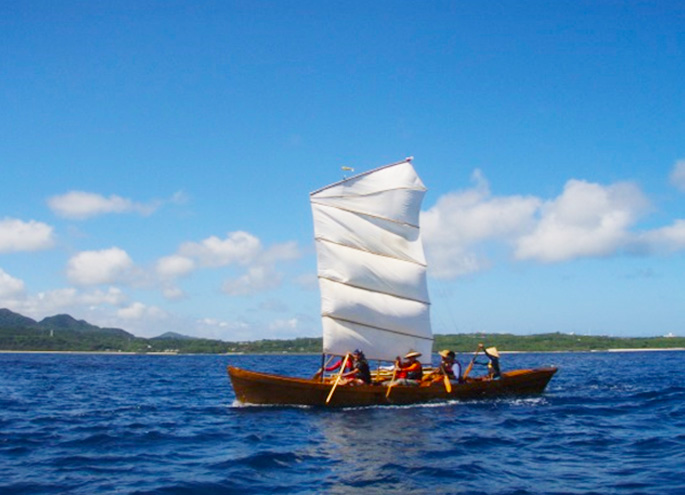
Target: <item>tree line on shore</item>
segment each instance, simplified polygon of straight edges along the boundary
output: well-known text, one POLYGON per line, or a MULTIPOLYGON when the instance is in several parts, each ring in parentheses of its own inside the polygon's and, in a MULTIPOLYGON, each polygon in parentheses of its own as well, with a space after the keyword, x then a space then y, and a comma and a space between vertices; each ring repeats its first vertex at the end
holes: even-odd
MULTIPOLYGON (((162 352, 219 354, 230 353, 320 353, 322 348, 322 338, 269 339, 241 342, 234 342, 190 337, 172 333, 149 339, 135 336, 121 329, 97 327, 82 320, 77 320, 68 315, 59 315, 46 318, 39 322, 5 309, 0 309, 0 350, 13 351, 66 351, 99 352, 132 352, 139 353, 162 352)), ((530 335, 518 335, 502 333, 482 333, 435 335, 434 350, 451 349, 457 352, 473 352, 481 342, 489 346, 495 346, 502 351, 539 352, 562 351, 584 351, 616 349, 646 349, 685 348, 685 337, 614 337, 565 334, 556 332, 530 335)))

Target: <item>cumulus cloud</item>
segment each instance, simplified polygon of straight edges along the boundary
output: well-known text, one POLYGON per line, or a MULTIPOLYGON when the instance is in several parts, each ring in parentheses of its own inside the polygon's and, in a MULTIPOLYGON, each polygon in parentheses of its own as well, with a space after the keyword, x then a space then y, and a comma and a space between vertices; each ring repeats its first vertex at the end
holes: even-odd
POLYGON ((289 330, 297 329, 299 323, 297 318, 291 318, 289 319, 280 319, 272 321, 269 325, 269 330, 280 330, 284 329, 289 330))
POLYGON ((235 279, 230 279, 224 282, 223 291, 229 295, 238 296, 244 296, 275 288, 279 286, 282 279, 281 275, 269 266, 254 266, 249 268, 245 274, 235 279))
POLYGON ((259 257, 261 263, 269 264, 284 261, 288 261, 298 259, 301 255, 296 242, 288 242, 274 245, 265 251, 262 256, 259 257))
POLYGON ((638 222, 651 208, 649 201, 634 183, 619 183, 604 185, 573 179, 568 181, 559 197, 546 200, 531 196, 516 196, 494 197, 487 182, 479 171, 473 173, 474 186, 470 189, 447 194, 439 198, 435 206, 422 213, 421 220, 430 273, 434 278, 452 278, 484 270, 493 263, 487 256, 489 247, 504 245, 511 248, 514 259, 538 261, 544 263, 560 262, 585 257, 602 257, 626 254, 668 253, 685 250, 685 220, 676 220, 672 225, 652 230, 640 231, 637 227, 638 222))
POLYGON ((474 246, 485 241, 511 239, 531 228, 534 223, 534 214, 542 202, 538 198, 521 196, 493 197, 490 192, 489 185, 479 170, 475 170, 472 178, 476 185, 471 189, 448 194, 441 197, 434 207, 422 213, 421 222, 424 241, 430 262, 429 267, 431 275, 437 278, 451 278, 481 270, 489 265, 489 261, 481 255, 477 255, 473 250, 474 246))
POLYGON ((24 283, 22 280, 15 278, 8 274, 0 267, 0 300, 7 298, 14 297, 23 293, 24 291, 24 283))
POLYGON ((580 257, 595 257, 612 255, 631 241, 632 235, 629 230, 643 213, 648 209, 649 203, 637 186, 627 183, 621 183, 605 186, 578 180, 571 180, 566 183, 563 193, 557 198, 544 204, 541 209, 540 221, 532 232, 519 238, 516 242, 515 256, 519 259, 532 259, 544 262, 557 262, 580 257))
POLYGON ((214 267, 223 266, 235 263, 244 265, 249 263, 255 259, 262 251, 262 246, 260 240, 253 235, 242 231, 229 233, 225 239, 221 239, 215 236, 212 236, 200 242, 188 242, 183 244, 179 250, 179 254, 188 258, 197 259, 202 266, 209 267, 214 267))
POLYGON ((54 243, 53 227, 46 224, 32 220, 27 222, 21 220, 9 218, 6 218, 0 221, 0 253, 16 252, 23 251, 34 251, 52 248, 54 243))
POLYGON ((76 220, 82 220, 105 214, 114 213, 138 213, 144 215, 150 215, 163 203, 160 201, 154 201, 148 204, 140 203, 115 195, 111 195, 107 197, 99 194, 81 191, 71 191, 66 194, 55 196, 48 199, 48 205, 56 215, 66 218, 76 220))
POLYGON ((195 267, 195 262, 190 258, 179 255, 172 255, 159 259, 156 265, 156 273, 162 278, 174 278, 186 275, 192 272, 195 267))
POLYGON ((184 299, 186 296, 185 292, 180 288, 176 286, 170 285, 172 286, 167 286, 162 289, 162 293, 165 298, 169 300, 177 300, 184 299))
POLYGON ((117 307, 125 303, 127 297, 119 288, 111 287, 105 290, 100 289, 87 291, 82 291, 71 287, 42 292, 32 295, 28 295, 24 293, 16 293, 12 299, 12 295, 5 297, 0 296, 0 305, 11 307, 15 311, 36 318, 41 318, 47 315, 59 313, 81 314, 85 311, 96 315, 103 305, 109 305, 117 307))
POLYGON ((140 302, 135 302, 126 307, 120 308, 117 312, 118 317, 125 320, 137 320, 158 319, 166 317, 166 313, 158 307, 152 306, 148 306, 140 302))
POLYGON ((77 285, 89 285, 108 284, 127 280, 131 275, 133 268, 133 262, 127 253, 123 250, 117 247, 96 251, 84 251, 74 256, 68 261, 67 270, 67 276, 70 281, 77 285))
POLYGON ((282 277, 275 268, 277 263, 297 259, 301 254, 295 242, 280 243, 265 248, 259 238, 247 232, 238 231, 228 233, 225 238, 212 236, 198 242, 186 242, 181 245, 176 254, 162 258, 155 264, 158 277, 165 281, 165 297, 182 297, 182 291, 170 285, 176 278, 186 275, 199 268, 216 268, 230 266, 236 266, 245 271, 243 275, 226 280, 222 290, 229 295, 250 295, 260 291, 272 289, 280 285, 282 277))
POLYGON ((672 225, 643 233, 639 238, 638 242, 643 248, 649 252, 673 252, 685 250, 685 220, 680 219, 675 221, 672 225))
POLYGON ((675 186, 679 190, 685 192, 685 160, 680 160, 676 162, 670 176, 670 180, 671 184, 675 186))

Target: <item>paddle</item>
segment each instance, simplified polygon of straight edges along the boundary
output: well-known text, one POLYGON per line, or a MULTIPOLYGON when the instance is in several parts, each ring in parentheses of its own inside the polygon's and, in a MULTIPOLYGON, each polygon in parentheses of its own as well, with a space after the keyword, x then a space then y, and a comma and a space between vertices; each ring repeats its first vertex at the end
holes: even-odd
POLYGON ((469 374, 472 368, 476 358, 479 352, 482 347, 480 344, 474 355, 471 361, 465 371, 463 375, 463 379, 465 380, 469 374))
POLYGON ((448 375, 445 368, 444 363, 440 363, 440 369, 442 373, 443 377, 443 382, 447 393, 451 393, 452 389, 452 387, 449 376, 448 375))
POLYGON ((386 394, 386 398, 389 398, 390 393, 394 384, 395 378, 396 378, 397 368, 397 362, 394 369, 392 377, 391 382, 388 387, 386 394))
POLYGON ((344 372, 350 355, 346 353, 346 355, 340 369, 340 371, 337 376, 333 386, 325 402, 327 404, 329 403, 335 391, 344 372))

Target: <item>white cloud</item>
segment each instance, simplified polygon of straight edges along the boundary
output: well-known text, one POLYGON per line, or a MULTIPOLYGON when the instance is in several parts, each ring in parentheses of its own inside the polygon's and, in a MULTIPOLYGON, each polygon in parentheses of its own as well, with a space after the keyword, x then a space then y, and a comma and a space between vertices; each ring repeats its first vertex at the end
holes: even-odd
POLYGON ((168 282, 178 277, 189 273, 198 267, 207 268, 215 268, 236 265, 244 268, 245 272, 242 276, 224 282, 223 291, 231 295, 249 295, 274 288, 280 285, 282 277, 275 269, 276 263, 298 259, 301 255, 296 242, 287 242, 273 245, 265 250, 259 238, 245 231, 229 232, 224 239, 213 236, 198 242, 186 242, 181 245, 177 254, 160 259, 156 266, 157 274, 168 282))
POLYGON ((544 262, 557 262, 580 257, 592 257, 612 255, 629 243, 633 235, 628 230, 648 208, 648 201, 634 184, 620 183, 608 186, 569 179, 562 194, 557 198, 544 204, 542 208, 540 221, 532 232, 519 238, 516 243, 515 256, 519 259, 532 259, 544 262))
POLYGON ((126 307, 120 308, 117 312, 117 316, 122 319, 127 320, 137 320, 158 319, 162 319, 166 317, 166 313, 158 307, 152 306, 148 306, 140 302, 135 302, 126 307))
POLYGON ((650 252, 672 252, 685 250, 685 220, 680 219, 675 221, 672 225, 646 232, 640 237, 639 242, 650 252))
POLYGON ((301 256, 299 249, 296 242, 292 241, 293 242, 288 242, 274 245, 265 251, 263 255, 260 258, 260 262, 268 264, 275 263, 279 261, 289 261, 297 259, 301 256))
POLYGON ((289 319, 280 319, 272 321, 269 325, 269 330, 280 330, 284 329, 289 330, 297 329, 299 323, 297 318, 291 318, 289 319))
POLYGON ((8 274, 0 267, 0 300, 6 298, 15 297, 24 293, 24 282, 21 280, 13 277, 8 274))
POLYGON ((230 295, 239 296, 251 295, 263 291, 275 288, 279 286, 281 282, 281 275, 269 266, 254 266, 249 268, 245 274, 236 279, 231 279, 226 281, 223 286, 223 291, 230 295))
POLYGON ((92 285, 113 283, 128 279, 131 275, 133 267, 133 262, 127 253, 123 250, 117 247, 97 251, 84 251, 74 256, 69 260, 67 268, 67 276, 72 283, 79 285, 92 285))
POLYGON ((156 271, 159 276, 163 278, 174 278, 186 275, 193 271, 195 267, 195 262, 190 258, 178 255, 172 255, 159 259, 156 265, 156 271))
POLYGON ((190 199, 189 195, 184 191, 178 191, 174 193, 169 201, 173 204, 181 205, 187 203, 191 200, 190 199))
MULTIPOLYGON (((116 307, 124 303, 127 297, 119 288, 111 287, 106 290, 81 291, 75 288, 63 288, 38 293, 34 295, 28 295, 21 293, 17 293, 14 299, 9 298, 0 299, 0 304, 9 307, 22 314, 39 319, 45 316, 60 313, 80 314, 87 313, 100 316, 104 305, 110 305, 116 307)), ((95 320, 88 319, 92 324, 95 320)))
POLYGON ((106 197, 99 194, 80 191, 71 191, 65 194, 52 197, 48 199, 48 205, 53 211, 57 215, 62 217, 77 220, 82 220, 96 216, 111 213, 138 213, 144 215, 152 214, 163 203, 159 201, 155 201, 149 204, 138 203, 126 198, 115 195, 111 195, 106 197))
POLYGON ((481 255, 477 255, 473 250, 476 245, 485 241, 500 239, 504 240, 512 238, 530 229, 534 221, 534 214, 542 201, 534 197, 513 196, 500 198, 492 197, 487 183, 480 172, 476 170, 472 176, 476 186, 471 189, 448 194, 441 197, 434 207, 423 213, 421 219, 422 233, 429 260, 429 267, 431 275, 438 278, 450 278, 478 271, 488 266, 490 262, 481 255))
POLYGON ((680 160, 676 162, 670 176, 671 184, 681 191, 685 192, 685 160, 680 160))
POLYGON ((86 304, 90 306, 99 306, 103 304, 114 306, 118 306, 124 303, 128 298, 122 290, 116 287, 110 287, 105 291, 98 289, 93 291, 78 293, 78 302, 82 304, 86 304))
POLYGON ((165 299, 172 300, 177 300, 184 299, 186 296, 185 292, 181 288, 174 286, 166 286, 162 289, 162 293, 165 299))
POLYGON ((17 219, 6 218, 0 221, 0 253, 27 251, 34 251, 51 248, 54 244, 53 227, 43 223, 34 221, 25 222, 17 219))
POLYGON ((240 320, 226 321, 213 318, 204 318, 196 321, 197 334, 207 338, 238 341, 250 340, 254 338, 256 333, 249 323, 240 320))
POLYGON ((241 231, 229 233, 225 239, 221 239, 215 236, 210 237, 200 242, 188 242, 183 244, 179 250, 179 254, 184 257, 197 259, 203 267, 216 267, 223 266, 235 263, 244 265, 248 264, 256 258, 262 251, 262 246, 260 240, 251 234, 241 231))

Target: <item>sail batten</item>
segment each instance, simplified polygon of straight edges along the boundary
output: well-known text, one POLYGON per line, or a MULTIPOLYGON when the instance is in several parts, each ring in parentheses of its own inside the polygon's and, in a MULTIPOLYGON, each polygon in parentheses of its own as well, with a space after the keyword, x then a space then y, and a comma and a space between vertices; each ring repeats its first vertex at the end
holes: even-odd
POLYGON ((429 301, 414 298, 396 294, 397 293, 384 292, 380 290, 367 288, 362 286, 344 282, 330 278, 326 277, 319 277, 325 279, 333 283, 338 283, 350 288, 355 289, 363 290, 379 294, 381 294, 423 304, 430 305, 429 301))
POLYGON ((399 258, 392 256, 388 254, 384 253, 375 252, 363 249, 359 246, 347 245, 340 242, 325 238, 321 237, 317 237, 315 240, 323 243, 327 243, 336 245, 342 247, 360 252, 363 252, 392 259, 394 259, 406 262, 413 263, 419 266, 426 268, 428 266, 424 263, 422 263, 415 260, 399 258))
POLYGON ((434 339, 431 337, 423 337, 401 332, 396 330, 374 326, 365 323, 339 318, 334 317, 330 315, 321 315, 324 317, 330 318, 338 322, 342 322, 346 323, 365 327, 379 331, 403 336, 415 338, 428 340, 432 342, 434 339))
POLYGON ((348 208, 342 208, 338 206, 334 206, 323 203, 316 202, 312 202, 312 204, 315 204, 336 209, 354 214, 370 217, 374 217, 381 220, 392 222, 407 226, 412 228, 419 229, 418 225, 411 224, 404 222, 397 221, 391 218, 377 216, 361 211, 348 208))
POLYGON ((433 342, 429 313, 430 305, 426 281, 426 265, 419 227, 420 208, 426 189, 410 162, 406 160, 349 178, 313 192, 310 196, 313 215, 321 297, 324 352, 343 355, 355 348, 361 348, 370 359, 390 360, 411 350, 420 351, 429 362, 433 342))

